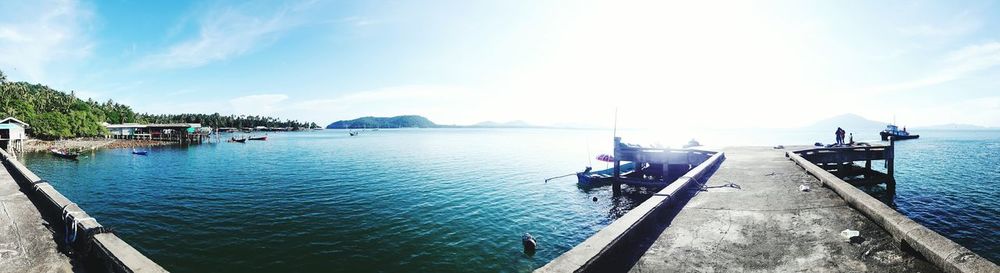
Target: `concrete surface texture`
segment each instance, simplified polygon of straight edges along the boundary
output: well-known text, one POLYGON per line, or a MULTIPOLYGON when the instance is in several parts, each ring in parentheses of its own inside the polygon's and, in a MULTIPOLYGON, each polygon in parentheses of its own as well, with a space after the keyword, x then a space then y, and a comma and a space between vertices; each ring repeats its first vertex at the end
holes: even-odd
POLYGON ((832 190, 823 187, 820 181, 808 174, 784 156, 785 150, 778 150, 767 147, 737 147, 724 149, 727 159, 705 184, 710 187, 734 182, 740 188, 726 187, 710 188, 693 197, 632 268, 630 272, 938 272, 941 270, 909 251, 903 251, 890 235, 875 223, 850 206, 832 190), (847 229, 860 231, 860 237, 844 238, 840 233, 847 229), (808 186, 811 191, 800 191, 801 184, 808 186))
POLYGON ((5 168, 0 165, 0 273, 45 272, 52 272, 57 273, 74 271, 70 258, 58 251, 58 247, 53 232, 47 228, 41 214, 25 194, 21 192, 18 185, 5 168))

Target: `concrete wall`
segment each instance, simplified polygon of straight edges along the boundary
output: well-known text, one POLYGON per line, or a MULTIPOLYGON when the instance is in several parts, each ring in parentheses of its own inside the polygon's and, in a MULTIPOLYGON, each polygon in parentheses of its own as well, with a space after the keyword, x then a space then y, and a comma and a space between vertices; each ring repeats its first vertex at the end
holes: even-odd
POLYGON ((623 252, 635 251, 635 243, 639 240, 648 236, 650 227, 655 225, 656 220, 663 220, 662 216, 673 199, 681 199, 682 190, 696 183, 713 170, 726 158, 723 153, 719 152, 678 179, 621 217, 586 240, 534 272, 538 273, 547 272, 605 272, 610 267, 619 267, 628 262, 629 257, 618 257, 623 252))
POLYGON ((917 251, 928 260, 946 272, 1000 272, 1000 267, 960 245, 915 222, 876 199, 793 152, 787 152, 786 155, 809 173, 819 179, 827 187, 831 188, 853 207, 881 226, 903 245, 917 251))
MULTIPOLYGON (((61 214, 69 214, 68 222, 75 222, 74 219, 87 219, 91 217, 79 207, 53 188, 47 181, 41 179, 19 162, 4 151, 0 151, 0 159, 3 165, 18 182, 21 187, 44 213, 50 215, 55 214, 57 219, 62 219, 61 214)), ((101 233, 93 236, 90 254, 103 263, 110 272, 167 272, 166 270, 148 258, 112 233, 101 233)), ((96 220, 90 219, 80 221, 76 224, 78 229, 82 231, 94 230, 102 227, 96 220)), ((80 235, 78 240, 85 240, 86 236, 80 235)), ((62 226, 67 223, 57 223, 62 226)))

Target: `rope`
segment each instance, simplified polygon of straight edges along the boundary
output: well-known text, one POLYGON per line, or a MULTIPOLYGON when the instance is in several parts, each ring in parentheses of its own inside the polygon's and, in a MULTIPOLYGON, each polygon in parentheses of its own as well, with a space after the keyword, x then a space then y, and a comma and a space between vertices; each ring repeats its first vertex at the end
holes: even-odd
POLYGON ((742 188, 738 185, 734 183, 726 183, 728 184, 709 186, 703 186, 701 189, 701 191, 706 191, 711 188, 720 188, 729 187, 737 189, 741 189, 742 188))
POLYGON ((570 174, 558 176, 549 178, 544 180, 546 183, 551 180, 561 178, 570 176, 575 175, 577 174, 575 173, 570 173, 570 174))

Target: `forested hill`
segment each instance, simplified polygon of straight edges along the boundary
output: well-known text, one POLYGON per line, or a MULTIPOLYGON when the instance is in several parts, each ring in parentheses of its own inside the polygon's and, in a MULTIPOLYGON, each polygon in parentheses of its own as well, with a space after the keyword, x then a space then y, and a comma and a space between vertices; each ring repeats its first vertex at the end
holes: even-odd
POLYGON ((152 115, 136 113, 131 107, 109 100, 105 102, 98 102, 91 99, 83 100, 75 96, 74 92, 66 93, 52 89, 45 85, 22 82, 8 82, 5 75, 0 70, 0 119, 11 116, 30 124, 32 137, 48 139, 75 137, 102 136, 108 131, 101 123, 198 123, 212 127, 252 127, 257 126, 280 127, 318 127, 315 123, 301 122, 293 120, 280 120, 272 117, 207 114, 152 115))
POLYGON ((416 115, 403 115, 405 116, 385 117, 364 117, 351 120, 342 120, 330 124, 325 128, 330 129, 344 129, 367 128, 427 128, 440 127, 424 117, 416 115))

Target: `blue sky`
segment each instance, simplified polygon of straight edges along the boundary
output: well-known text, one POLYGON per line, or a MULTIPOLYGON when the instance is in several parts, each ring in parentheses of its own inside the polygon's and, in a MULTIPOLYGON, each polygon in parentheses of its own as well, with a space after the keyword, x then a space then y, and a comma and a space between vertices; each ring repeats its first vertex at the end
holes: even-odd
POLYGON ((888 121, 895 115, 899 123, 913 126, 952 123, 1000 126, 1000 21, 1000 3, 985 1, 761 1, 742 3, 705 1, 78 1, 3 1, 0 16, 0 67, 11 79, 42 83, 102 101, 109 99, 130 104, 138 111, 156 113, 201 112, 273 115, 322 123, 368 115, 420 114, 444 124, 468 124, 486 120, 519 120, 548 125, 608 125, 617 106, 622 127, 793 127, 843 113, 856 113, 871 119, 888 121))

